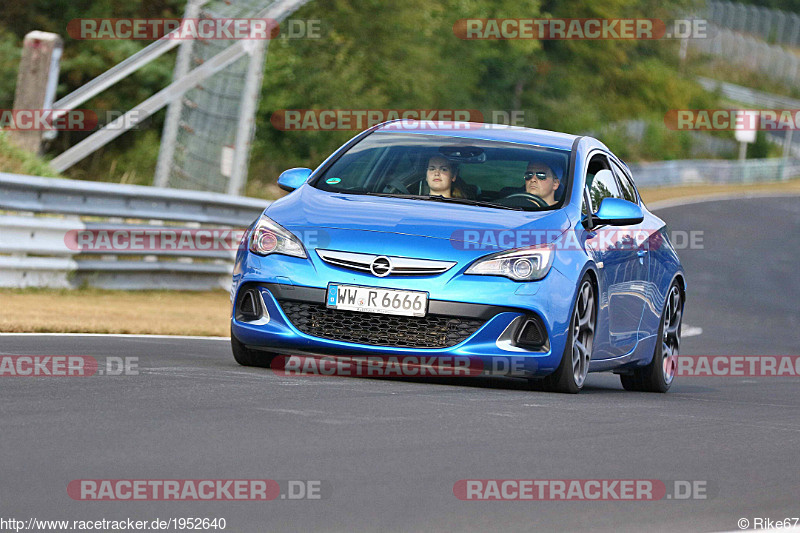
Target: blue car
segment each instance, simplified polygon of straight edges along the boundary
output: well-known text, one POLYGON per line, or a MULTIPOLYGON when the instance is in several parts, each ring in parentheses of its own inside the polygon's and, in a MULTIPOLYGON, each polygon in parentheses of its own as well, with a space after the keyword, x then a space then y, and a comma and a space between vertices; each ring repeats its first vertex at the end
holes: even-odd
POLYGON ((583 387, 588 372, 614 371, 626 390, 667 392, 675 376, 686 287, 684 271, 663 221, 645 208, 627 166, 595 138, 526 128, 456 122, 431 124, 396 121, 374 126, 351 139, 313 171, 304 168, 285 171, 277 184, 292 193, 270 204, 249 229, 238 250, 232 284, 231 344, 235 360, 242 365, 268 367, 277 357, 297 355, 334 358, 413 357, 423 366, 428 358, 465 358, 485 374, 527 378, 535 388, 576 394, 583 387))

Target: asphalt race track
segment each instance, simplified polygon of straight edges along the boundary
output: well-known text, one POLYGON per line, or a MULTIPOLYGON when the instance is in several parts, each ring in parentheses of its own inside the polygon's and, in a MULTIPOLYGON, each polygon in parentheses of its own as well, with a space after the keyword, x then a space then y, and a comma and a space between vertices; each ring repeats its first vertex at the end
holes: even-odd
MULTIPOLYGON (((0 354, 74 355, 138 357, 139 375, 68 378, 0 377, 0 400, 2 407, 0 517, 83 520, 225 517, 228 531, 731 531, 739 519, 799 517, 800 377, 682 377, 667 395, 624 392, 616 375, 590 374, 584 393, 574 396, 528 391, 523 382, 501 379, 474 379, 426 381, 332 377, 287 377, 235 365, 227 343, 221 340, 61 336, 1 336, 0 354), (275 500, 266 502, 74 501, 66 493, 69 481, 79 479, 248 479, 323 480, 327 489, 324 500, 275 500), (708 486, 706 500, 614 501, 459 501, 452 492, 458 479, 642 479, 702 481, 708 486)), ((800 247, 800 202, 796 196, 705 202, 659 210, 673 230, 703 231, 704 250, 682 250, 689 286, 685 324, 702 329, 702 334, 683 339, 682 354, 737 355, 796 355, 800 353, 800 288, 796 272, 800 247)))

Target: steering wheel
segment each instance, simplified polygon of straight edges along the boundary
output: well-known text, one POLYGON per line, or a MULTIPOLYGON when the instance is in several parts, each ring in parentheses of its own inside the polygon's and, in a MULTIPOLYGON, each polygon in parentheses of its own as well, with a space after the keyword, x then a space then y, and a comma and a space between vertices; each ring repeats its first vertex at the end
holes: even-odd
POLYGON ((406 186, 398 179, 393 179, 395 180, 390 180, 384 188, 384 193, 390 193, 395 191, 401 194, 410 194, 410 193, 406 186))
POLYGON ((540 197, 531 193, 523 192, 518 193, 514 193, 505 197, 500 200, 503 201, 518 198, 527 200, 532 202, 536 204, 540 207, 545 208, 550 207, 548 203, 540 197))

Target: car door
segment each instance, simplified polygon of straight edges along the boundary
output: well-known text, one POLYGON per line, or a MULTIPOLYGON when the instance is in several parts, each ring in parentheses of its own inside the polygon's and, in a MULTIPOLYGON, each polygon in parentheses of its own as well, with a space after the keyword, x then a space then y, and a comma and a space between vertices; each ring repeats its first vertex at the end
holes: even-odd
POLYGON ((645 253, 645 257, 642 262, 647 269, 647 274, 644 286, 644 312, 639 325, 639 340, 655 333, 659 326, 660 313, 656 306, 658 288, 655 280, 659 277, 654 274, 654 270, 657 266, 659 231, 663 226, 663 222, 645 209, 634 183, 629 170, 624 170, 623 165, 611 158, 611 164, 619 183, 623 198, 643 207, 644 221, 635 227, 640 230, 637 241, 642 242, 646 237, 646 242, 641 243, 643 247, 637 254, 645 253))
MULTIPOLYGON (((623 356, 633 350, 638 340, 638 331, 646 300, 646 284, 648 276, 649 260, 646 239, 641 239, 642 231, 641 224, 625 226, 606 226, 594 227, 587 235, 587 244, 594 253, 600 279, 600 305, 598 311, 598 344, 594 356, 599 359, 623 356)), ((592 213, 596 213, 604 199, 609 197, 626 199, 607 156, 601 152, 591 157, 587 172, 586 185, 587 202, 592 213)))

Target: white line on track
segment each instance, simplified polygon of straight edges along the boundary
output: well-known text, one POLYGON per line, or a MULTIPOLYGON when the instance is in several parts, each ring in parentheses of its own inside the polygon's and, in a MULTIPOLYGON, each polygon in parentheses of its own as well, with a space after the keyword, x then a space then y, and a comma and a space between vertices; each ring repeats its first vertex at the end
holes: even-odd
POLYGON ((0 336, 23 336, 46 337, 50 336, 55 337, 67 337, 71 336, 78 337, 130 338, 161 339, 182 339, 209 340, 230 341, 230 337, 200 336, 163 335, 133 334, 112 334, 90 333, 0 333, 0 336))
POLYGON ((684 325, 681 332, 681 337, 685 338, 687 337, 698 336, 703 333, 703 329, 700 327, 695 327, 684 325))

